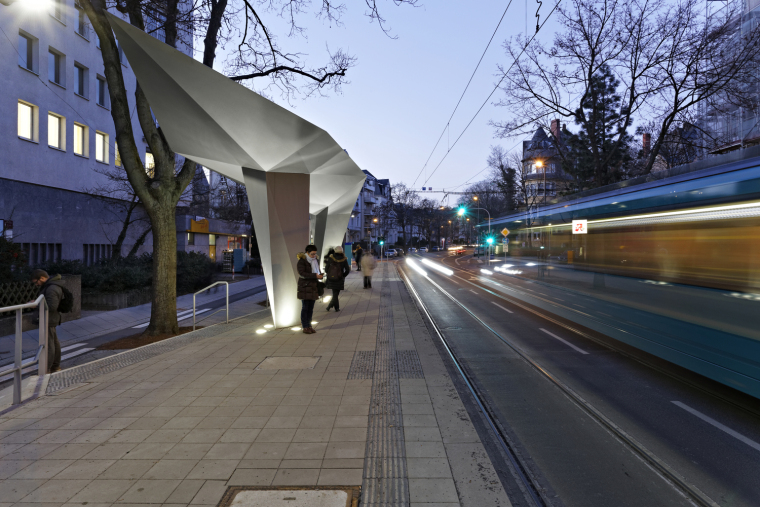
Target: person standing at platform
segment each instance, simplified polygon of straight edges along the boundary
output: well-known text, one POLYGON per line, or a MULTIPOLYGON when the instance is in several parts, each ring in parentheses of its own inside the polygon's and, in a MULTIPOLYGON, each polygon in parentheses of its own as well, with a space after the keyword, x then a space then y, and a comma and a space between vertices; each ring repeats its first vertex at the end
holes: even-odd
POLYGON ((56 327, 61 324, 61 315, 59 312, 59 306, 64 297, 62 277, 57 275, 51 279, 46 271, 39 269, 35 269, 32 273, 31 279, 34 284, 39 287, 38 297, 44 295, 48 311, 48 319, 47 323, 48 329, 47 334, 48 364, 47 362, 48 373, 53 373, 61 370, 61 350, 60 343, 57 337, 57 332, 56 327))
POLYGON ((298 260, 297 269, 299 277, 297 287, 297 296, 302 302, 301 321, 304 334, 312 334, 316 332, 312 325, 314 305, 319 296, 318 291, 318 283, 324 276, 320 270, 319 261, 317 257, 317 247, 313 245, 307 245, 304 252, 297 255, 298 260))
POLYGON ((357 248, 353 251, 354 257, 356 261, 357 267, 357 271, 362 271, 362 267, 361 263, 363 258, 363 250, 360 244, 357 244, 357 248))
POLYGON ((332 297, 327 307, 327 311, 334 307, 336 312, 340 311, 339 295, 341 290, 344 290, 344 281, 346 277, 350 272, 350 268, 348 264, 348 260, 343 251, 342 246, 336 246, 333 254, 328 256, 326 260, 326 266, 325 270, 326 276, 326 288, 332 289, 332 297))
POLYGON ((364 278, 364 289, 371 289, 372 287, 371 283, 374 270, 376 266, 376 261, 373 254, 370 251, 364 258, 364 272, 363 270, 364 278))

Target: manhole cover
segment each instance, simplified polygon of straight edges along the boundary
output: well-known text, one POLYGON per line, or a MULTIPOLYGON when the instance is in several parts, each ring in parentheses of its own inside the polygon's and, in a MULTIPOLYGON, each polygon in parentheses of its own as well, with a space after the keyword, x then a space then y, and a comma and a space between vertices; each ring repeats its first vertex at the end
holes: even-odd
POLYGON ((219 503, 219 507, 278 507, 282 506, 293 507, 358 507, 360 487, 283 487, 277 488, 231 487, 219 503))
POLYGON ((313 369, 320 357, 296 357, 279 356, 275 357, 267 357, 257 366, 256 370, 302 369, 313 369))

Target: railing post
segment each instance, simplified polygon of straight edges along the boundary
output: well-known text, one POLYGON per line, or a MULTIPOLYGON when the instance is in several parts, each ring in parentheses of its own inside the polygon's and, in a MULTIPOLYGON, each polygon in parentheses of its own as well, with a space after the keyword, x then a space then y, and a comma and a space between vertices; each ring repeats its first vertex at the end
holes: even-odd
POLYGON ((41 377, 48 373, 48 330, 49 316, 46 301, 44 299, 40 302, 39 309, 39 326, 38 333, 39 345, 42 349, 39 356, 38 365, 38 376, 41 377))
POLYGON ((229 284, 225 282, 226 290, 226 322, 228 325, 229 321, 229 284))
POLYGON ((13 391, 13 404, 17 405, 21 403, 21 392, 22 370, 22 309, 16 309, 16 322, 15 345, 14 364, 15 368, 14 372, 13 391))
POLYGON ((193 297, 193 331, 195 331, 196 323, 196 295, 194 292, 193 297))

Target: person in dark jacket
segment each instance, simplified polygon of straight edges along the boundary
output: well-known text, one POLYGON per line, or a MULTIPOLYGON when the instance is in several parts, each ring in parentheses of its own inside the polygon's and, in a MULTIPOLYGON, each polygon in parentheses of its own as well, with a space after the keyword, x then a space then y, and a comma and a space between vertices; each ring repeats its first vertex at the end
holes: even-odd
POLYGON ((56 326, 61 325, 61 315, 58 311, 59 304, 63 298, 63 292, 62 288, 63 284, 61 276, 57 275, 51 279, 46 271, 39 269, 35 269, 32 273, 32 282, 40 288, 37 297, 44 295, 48 310, 48 362, 47 367, 49 373, 60 371, 61 355, 61 350, 60 343, 57 337, 56 326))
POLYGON ((326 287, 332 290, 332 297, 327 307, 328 312, 333 306, 336 312, 340 311, 339 296, 340 291, 344 289, 344 281, 350 270, 347 257, 345 255, 341 246, 336 246, 333 254, 327 257, 325 265, 326 265, 325 272, 327 274, 326 287))
POLYGON ((353 253, 356 261, 357 267, 357 271, 361 271, 361 263, 363 256, 363 250, 361 246, 362 245, 357 245, 357 246, 353 253))
POLYGON ((321 272, 317 255, 317 247, 313 245, 307 245, 305 249, 305 253, 298 253, 297 271, 299 276, 297 287, 297 296, 302 302, 301 321, 304 334, 312 334, 316 332, 311 323, 312 321, 314 305, 319 296, 318 293, 318 283, 324 276, 321 272))

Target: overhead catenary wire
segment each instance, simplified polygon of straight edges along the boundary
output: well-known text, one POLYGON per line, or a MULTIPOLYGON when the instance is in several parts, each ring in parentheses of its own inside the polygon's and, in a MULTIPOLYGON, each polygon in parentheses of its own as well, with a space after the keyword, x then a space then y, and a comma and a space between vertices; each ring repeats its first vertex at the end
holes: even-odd
MULTIPOLYGON (((510 0, 501 17, 491 37, 467 83, 459 99, 434 147, 420 172, 413 182, 412 186, 413 188, 433 155, 443 136, 449 131, 450 123, 470 85, 479 67, 497 32, 511 5, 513 0, 510 0)), ((450 145, 447 149, 450 150, 450 145)))
POLYGON ((523 48, 507 70, 503 74, 502 78, 497 83, 489 95, 481 105, 462 131, 460 134, 451 145, 441 160, 429 176, 428 175, 423 183, 424 186, 440 167, 451 151, 466 132, 482 110, 486 106, 493 95, 497 91, 509 72, 519 59, 539 32, 542 27, 548 22, 551 16, 558 6, 561 0, 558 0, 542 24, 538 28, 535 34, 528 40, 523 48))

